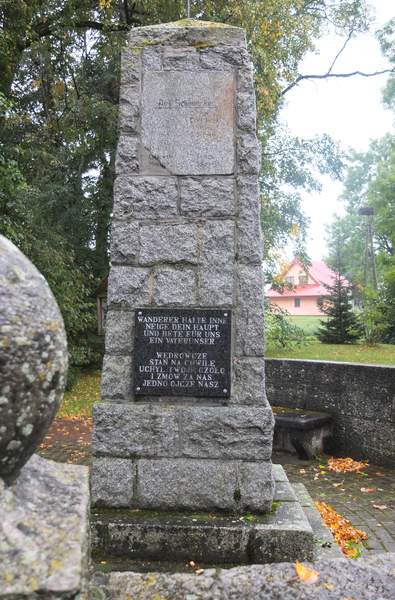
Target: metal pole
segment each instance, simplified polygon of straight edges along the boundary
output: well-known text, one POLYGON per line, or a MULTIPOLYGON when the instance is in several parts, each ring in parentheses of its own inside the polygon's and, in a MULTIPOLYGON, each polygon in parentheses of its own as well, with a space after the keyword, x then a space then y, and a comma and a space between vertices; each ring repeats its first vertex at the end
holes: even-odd
POLYGON ((187 19, 191 18, 190 17, 190 0, 187 0, 187 19))
POLYGON ((374 289, 376 292, 378 287, 377 282, 377 277, 375 261, 375 257, 373 245, 373 240, 372 229, 373 229, 372 225, 370 221, 368 221, 368 227, 370 239, 370 243, 372 260, 373 281, 374 287, 374 289))
POLYGON ((365 240, 364 261, 364 271, 363 284, 364 288, 366 288, 367 282, 367 273, 368 253, 368 244, 369 236, 368 227, 368 223, 365 223, 366 230, 365 235, 365 240))

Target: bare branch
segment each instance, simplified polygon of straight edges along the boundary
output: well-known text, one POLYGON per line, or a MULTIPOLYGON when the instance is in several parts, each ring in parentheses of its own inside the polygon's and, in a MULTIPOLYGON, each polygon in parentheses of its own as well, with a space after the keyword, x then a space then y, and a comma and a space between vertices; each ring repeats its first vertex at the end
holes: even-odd
POLYGON ((339 78, 348 78, 357 75, 367 78, 388 73, 395 73, 395 67, 391 69, 385 69, 381 71, 377 71, 373 73, 364 73, 360 71, 356 71, 349 73, 339 73, 339 74, 327 72, 326 74, 320 75, 302 75, 297 77, 295 81, 284 89, 281 93, 281 95, 284 95, 294 87, 301 81, 307 79, 316 79, 339 78))
POLYGON ((328 73, 331 73, 334 66, 341 53, 343 52, 347 44, 350 40, 352 37, 352 35, 353 31, 350 31, 348 36, 342 47, 338 53, 335 57, 328 71, 328 73))

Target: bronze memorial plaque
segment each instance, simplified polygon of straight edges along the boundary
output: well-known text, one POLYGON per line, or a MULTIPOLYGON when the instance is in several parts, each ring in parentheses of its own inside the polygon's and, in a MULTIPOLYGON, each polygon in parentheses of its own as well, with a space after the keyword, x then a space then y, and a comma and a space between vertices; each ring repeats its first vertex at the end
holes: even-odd
POLYGON ((205 309, 142 309, 136 309, 135 317, 134 368, 134 391, 136 395, 189 396, 230 397, 231 312, 227 310, 205 309))

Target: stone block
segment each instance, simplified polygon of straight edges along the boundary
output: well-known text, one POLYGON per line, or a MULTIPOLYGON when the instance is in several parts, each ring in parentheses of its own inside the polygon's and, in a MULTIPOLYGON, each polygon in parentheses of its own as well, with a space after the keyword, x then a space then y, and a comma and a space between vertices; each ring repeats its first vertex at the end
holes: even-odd
POLYGON ((139 88, 133 85, 129 86, 121 86, 119 105, 118 128, 121 133, 133 134, 137 134, 139 130, 140 119, 139 96, 139 88))
MULTIPOLYGON (((218 564, 218 559, 231 563, 248 562, 247 546, 251 535, 250 527, 241 527, 236 516, 231 523, 222 526, 216 526, 220 518, 216 517, 214 523, 208 519, 202 523, 201 517, 197 519, 187 518, 182 515, 176 520, 171 517, 166 519, 166 525, 155 519, 150 519, 148 523, 134 522, 108 522, 108 534, 106 542, 97 544, 113 555, 148 561, 159 561, 182 562, 188 561, 192 558, 197 562, 218 564)), ((94 522, 93 529, 99 531, 99 526, 94 522)), ((105 536, 98 536, 99 540, 105 536)), ((122 594, 121 598, 128 598, 122 594)))
POLYGON ((173 459, 151 460, 140 459, 137 463, 137 485, 136 506, 143 509, 170 510, 220 510, 235 511, 237 507, 235 493, 238 488, 237 481, 237 463, 213 460, 173 459))
POLYGON ((105 341, 106 352, 109 354, 130 354, 133 349, 133 338, 134 312, 130 312, 122 310, 113 310, 109 309, 107 315, 107 323, 105 341))
POLYGON ((234 299, 234 271, 235 249, 235 226, 233 221, 207 221, 203 229, 201 257, 199 292, 199 302, 201 306, 223 307, 232 306, 234 299))
POLYGON ((113 307, 117 306, 122 307, 134 308, 137 306, 149 303, 149 269, 145 268, 122 266, 113 266, 110 271, 108 293, 108 306, 113 307))
POLYGON ((234 361, 233 376, 232 395, 229 403, 254 406, 268 405, 265 390, 265 367, 263 358, 241 358, 234 361))
POLYGON ((265 340, 264 317, 263 276, 262 265, 256 266, 239 265, 238 270, 236 319, 236 355, 240 356, 263 356, 266 348, 265 340))
POLYGON ((140 49, 129 46, 129 47, 124 48, 121 54, 121 86, 125 85, 134 84, 138 83, 140 79, 140 49))
POLYGON ((135 263, 139 247, 139 227, 137 223, 129 223, 122 221, 114 221, 111 230, 111 261, 112 265, 119 264, 131 264, 135 263))
POLYGON ((180 211, 182 215, 189 217, 231 217, 235 215, 234 182, 233 178, 184 178, 180 180, 180 211))
POLYGON ((233 512, 238 511, 270 512, 273 490, 273 481, 271 475, 271 462, 261 462, 252 463, 239 461, 203 460, 184 459, 163 459, 159 460, 137 459, 137 491, 135 497, 136 506, 142 509, 171 510, 215 510, 233 512))
POLYGON ((250 63, 249 65, 242 68, 238 68, 236 74, 236 81, 237 89, 241 91, 250 91, 254 88, 254 84, 252 64, 250 63))
POLYGON ((219 26, 215 26, 210 22, 199 21, 195 20, 193 26, 187 25, 183 26, 180 21, 176 27, 172 23, 155 25, 141 28, 132 28, 128 34, 128 38, 130 46, 146 46, 147 42, 151 45, 156 45, 160 44, 166 46, 195 46, 198 44, 216 46, 246 47, 246 37, 244 29, 222 24, 219 26))
POLYGON ((239 510, 245 513, 250 512, 268 514, 272 506, 274 486, 274 479, 272 473, 272 464, 270 460, 269 461, 247 462, 240 462, 238 469, 239 501, 238 502, 239 510))
POLYGON ((159 177, 134 177, 130 178, 122 177, 117 177, 115 184, 115 189, 114 212, 115 218, 124 219, 165 219, 177 217, 177 181, 175 178, 159 177))
POLYGON ((93 407, 93 419, 94 423, 92 435, 92 451, 95 456, 110 456, 124 458, 143 457, 147 458, 160 457, 176 457, 180 455, 179 432, 179 408, 174 406, 161 406, 138 404, 95 403, 93 407))
POLYGON ((275 485, 273 500, 276 501, 291 501, 296 502, 297 498, 293 489, 289 481, 286 481, 276 482, 275 485))
POLYGON ((136 137, 122 135, 119 137, 116 154, 115 171, 117 175, 132 173, 139 173, 139 139, 136 137))
POLYGON ((131 397, 132 393, 132 359, 128 356, 117 356, 105 354, 103 362, 103 368, 101 386, 101 397, 109 399, 126 399, 131 397))
POLYGON ((158 71, 162 70, 163 62, 163 47, 145 47, 142 51, 142 63, 144 71, 158 71))
POLYGON ((276 510, 275 518, 268 524, 257 525, 254 543, 255 553, 255 561, 263 563, 273 563, 294 562, 300 556, 302 560, 312 560, 314 555, 313 552, 313 543, 314 539, 312 529, 302 508, 298 502, 280 502, 280 506, 276 510))
POLYGON ((190 224, 177 224, 175 225, 154 225, 142 226, 140 230, 140 257, 139 261, 141 265, 152 265, 160 263, 183 263, 196 265, 198 262, 198 230, 196 225, 190 224))
POLYGON ((234 173, 234 131, 233 127, 234 111, 233 103, 234 89, 234 77, 232 73, 216 71, 183 72, 171 71, 147 72, 144 77, 142 96, 142 109, 141 136, 142 144, 161 165, 174 175, 225 175, 234 173))
POLYGON ((163 48, 163 70, 182 71, 195 71, 201 69, 199 58, 199 54, 195 47, 188 47, 184 48, 176 47, 167 47, 169 46, 163 48))
POLYGON ((256 108, 255 95, 253 89, 246 90, 242 89, 237 92, 237 113, 238 117, 237 122, 239 129, 251 132, 255 132, 256 128, 256 108))
POLYGON ((247 67, 251 68, 251 64, 248 52, 245 48, 224 46, 218 46, 214 47, 210 47, 202 48, 200 52, 201 63, 204 68, 220 69, 221 70, 225 68, 223 65, 230 65, 234 67, 247 67))
POLYGON ((271 456, 273 429, 273 415, 269 406, 259 407, 260 408, 240 407, 188 407, 182 408, 182 451, 184 456, 195 458, 209 458, 251 460, 269 460, 271 456))
POLYGON ((237 139, 237 156, 238 172, 241 174, 259 174, 261 166, 261 146, 258 141, 254 132, 239 132, 237 139))
POLYGON ((277 464, 273 464, 272 466, 272 470, 275 483, 276 482, 283 482, 288 481, 287 475, 286 474, 282 465, 277 464))
POLYGON ((82 466, 54 463, 34 454, 22 468, 18 478, 8 487, 4 487, 4 481, 0 478, 0 524, 1 538, 0 561, 0 599, 40 599, 47 600, 62 598, 87 598, 90 556, 88 468, 82 466))
MULTIPOLYGON (((330 558, 326 557, 307 565, 319 573, 319 578, 316 584, 308 584, 296 576, 295 560, 306 561, 312 560, 297 541, 303 539, 303 534, 300 530, 298 536, 289 536, 288 540, 278 536, 272 539, 270 544, 272 556, 286 556, 290 563, 281 561, 279 565, 269 560, 269 564, 257 564, 235 567, 231 569, 205 569, 204 573, 169 573, 113 572, 107 577, 108 600, 116 600, 127 597, 143 599, 150 597, 177 598, 187 598, 193 600, 193 595, 200 600, 224 599, 251 600, 343 600, 347 598, 362 600, 387 600, 395 597, 395 585, 394 580, 395 558, 393 553, 377 554, 355 560, 344 558, 330 558), (285 548, 283 541, 288 544, 285 548)), ((240 559, 237 564, 244 562, 240 559)))
POLYGON ((192 269, 186 269, 166 267, 155 269, 154 273, 153 294, 153 303, 157 306, 175 306, 192 307, 197 305, 197 273, 192 269))
POLYGON ((117 458, 93 458, 92 462, 90 475, 91 487, 91 502, 93 507, 118 508, 125 507, 129 507, 133 505, 134 490, 134 484, 136 476, 136 467, 134 462, 130 460, 117 458))
POLYGON ((260 195, 258 182, 256 176, 243 176, 237 178, 237 187, 239 215, 237 229, 238 233, 237 240, 237 255, 239 263, 261 265, 263 257, 263 241, 260 220, 260 195))

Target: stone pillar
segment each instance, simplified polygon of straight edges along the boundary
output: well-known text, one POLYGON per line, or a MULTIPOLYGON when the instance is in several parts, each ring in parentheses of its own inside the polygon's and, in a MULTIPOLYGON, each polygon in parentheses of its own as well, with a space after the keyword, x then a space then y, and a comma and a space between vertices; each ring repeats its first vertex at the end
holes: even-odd
POLYGON ((265 341, 259 187, 260 148, 256 135, 256 112, 252 73, 244 30, 219 24, 188 20, 176 23, 133 29, 127 47, 123 50, 117 158, 105 357, 100 403, 95 404, 93 414, 93 462, 91 472, 92 501, 94 506, 171 510, 197 510, 269 513, 273 496, 271 456, 273 416, 265 395, 264 360, 265 341))

